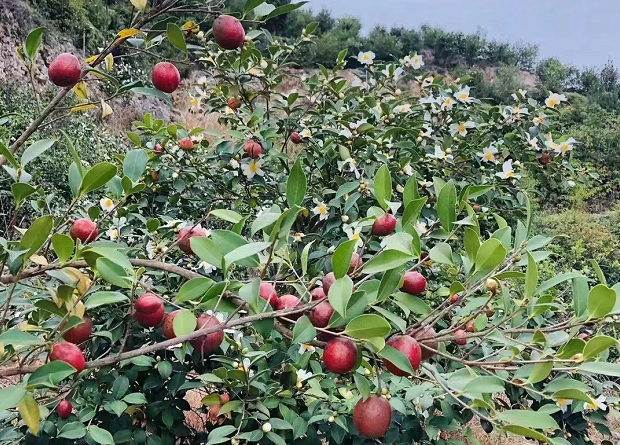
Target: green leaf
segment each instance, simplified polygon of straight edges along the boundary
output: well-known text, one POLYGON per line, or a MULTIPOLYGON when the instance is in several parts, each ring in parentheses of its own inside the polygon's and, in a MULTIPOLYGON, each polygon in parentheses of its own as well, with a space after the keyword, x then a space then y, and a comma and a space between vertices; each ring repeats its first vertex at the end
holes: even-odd
POLYGON ((89 193, 102 187, 116 175, 117 169, 114 164, 104 162, 96 165, 91 168, 85 173, 79 188, 80 196, 89 193))
POLYGON ((406 320, 404 320, 400 317, 392 312, 378 306, 370 306, 389 321, 395 326, 404 334, 407 326, 406 324, 406 320))
POLYGON ((551 397, 557 400, 557 399, 561 399, 580 400, 589 403, 592 401, 592 398, 580 390, 578 389, 571 388, 567 389, 560 390, 556 392, 551 397))
POLYGON ((196 329, 197 323, 197 318, 190 310, 184 309, 177 313, 173 320, 173 330, 176 336, 182 336, 188 334, 192 332, 196 329))
POLYGON ((456 207, 457 195, 454 183, 450 181, 440 190, 437 200, 437 212, 441 225, 447 232, 451 232, 454 226, 456 219, 456 207))
POLYGON ((535 439, 542 441, 549 442, 550 439, 545 435, 541 433, 530 428, 518 425, 505 425, 502 430, 525 437, 535 439))
POLYGON ((536 364, 535 364, 532 370, 528 379, 528 382, 534 384, 542 381, 546 379, 550 374, 553 368, 554 362, 541 362, 536 364))
POLYGON ((415 224, 419 217, 421 211, 427 201, 427 197, 422 198, 410 201, 405 208, 403 215, 402 222, 402 226, 406 227, 410 224, 415 224))
POLYGON ((128 272, 113 261, 107 258, 101 257, 96 260, 96 268, 103 279, 116 286, 128 289, 132 287, 129 279, 127 276, 128 272))
POLYGON ((583 277, 582 273, 572 272, 567 273, 559 274, 550 279, 543 282, 537 289, 535 295, 539 295, 563 282, 574 278, 583 277))
POLYGON ((367 262, 365 264, 362 270, 363 274, 374 274, 396 268, 414 259, 413 255, 397 250, 385 250, 378 255, 367 262))
POLYGON ((576 316, 579 317, 585 313, 587 309, 587 305, 589 292, 589 287, 587 278, 583 277, 572 278, 572 286, 573 308, 576 316))
POLYGON ((58 432, 58 438, 74 439, 79 439, 85 436, 87 432, 86 428, 82 422, 75 421, 77 422, 69 422, 65 424, 58 432))
POLYGON ((411 375, 416 374, 409 360, 403 353, 396 349, 390 346, 386 345, 382 350, 377 353, 382 358, 388 361, 395 366, 401 370, 406 372, 411 375))
POLYGON ((301 258, 302 270, 302 277, 306 275, 307 274, 308 266, 308 261, 310 249, 312 245, 315 241, 313 240, 305 246, 302 252, 301 258))
POLYGON ((539 429, 560 429, 557 423, 550 415, 530 410, 508 410, 497 414, 498 419, 505 423, 515 425, 539 429))
POLYGON ((42 42, 42 35, 46 28, 44 27, 39 27, 32 30, 28 35, 25 41, 24 48, 24 53, 32 63, 35 60, 37 53, 42 42))
POLYGON ((590 263, 596 274, 599 282, 602 284, 607 285, 607 281, 605 276, 600 267, 597 261, 591 258, 590 263))
POLYGON ((73 240, 70 236, 62 234, 57 233, 52 236, 52 244, 54 251, 62 264, 69 259, 73 255, 74 249, 74 244, 73 240))
POLYGON ((612 289, 603 284, 599 284, 591 289, 588 298, 587 309, 588 307, 589 317, 594 318, 600 318, 609 314, 615 306, 617 296, 615 290, 612 289))
POLYGON ((31 255, 35 254, 46 241, 53 227, 53 219, 52 215, 47 215, 38 218, 33 222, 21 239, 19 245, 19 249, 29 251, 23 256, 28 259, 31 255))
POLYGON ((368 397, 370 397, 371 392, 370 391, 370 385, 369 381, 365 377, 361 375, 356 373, 354 376, 355 387, 356 387, 362 396, 365 401, 368 397))
POLYGON ((529 299, 534 296, 538 283, 538 271, 536 263, 533 257, 530 252, 527 252, 528 264, 526 272, 525 285, 524 297, 529 299))
POLYGON ((505 388, 503 382, 499 378, 491 376, 481 376, 475 378, 467 383, 464 387, 462 392, 466 394, 489 393, 505 392, 505 388))
POLYGON ((280 210, 274 211, 273 207, 271 211, 266 211, 256 218, 252 224, 251 229, 251 234, 252 236, 262 229, 266 229, 280 219, 281 214, 280 210))
POLYGON ((365 314, 356 317, 348 323, 345 329, 345 334, 357 339, 368 339, 376 337, 383 337, 390 333, 392 328, 388 321, 379 315, 371 314, 365 314))
POLYGON ((53 388, 57 388, 58 384, 63 380, 76 372, 76 369, 67 363, 59 360, 49 362, 38 368, 29 376, 27 384, 29 386, 47 386, 53 388))
POLYGON ((334 274, 337 279, 342 277, 347 274, 351 263, 352 254, 354 253, 357 245, 357 240, 353 239, 344 242, 339 245, 334 252, 332 259, 333 271, 334 274))
POLYGON ((247 0, 244 6, 244 16, 245 16, 252 11, 258 6, 265 2, 267 0, 247 0))
POLYGON ((389 208, 387 202, 390 201, 392 193, 392 184, 390 172, 387 166, 382 165, 377 172, 374 179, 374 193, 378 203, 383 209, 388 210, 389 208))
POLYGON ((30 394, 25 394, 21 401, 19 402, 18 406, 18 410, 21 417, 24 422, 28 427, 32 433, 36 436, 38 435, 40 419, 40 409, 38 404, 30 394))
POLYGON ((168 39, 172 45, 183 52, 187 52, 187 45, 182 31, 179 26, 174 23, 168 23, 167 28, 167 33, 168 39))
POLYGON ((14 385, 0 389, 0 411, 4 411, 16 407, 22 399, 26 393, 26 389, 21 385, 14 385))
POLYGON ((203 237, 190 237, 190 245, 193 252, 202 260, 212 265, 217 268, 222 268, 222 264, 223 256, 211 238, 203 237))
POLYGON ((236 431, 235 427, 230 425, 226 425, 214 429, 209 433, 208 438, 207 445, 220 443, 230 441, 226 438, 236 431), (226 440, 219 440, 224 439, 226 440))
MULTIPOLYGON (((251 283, 246 284, 239 289, 238 294, 242 299, 251 305, 258 305, 259 301, 260 285, 260 279, 257 278, 250 282, 251 283)), ((266 306, 263 304, 262 306, 258 306, 258 311, 262 311, 262 308, 266 306)), ((263 303, 267 303, 263 299, 263 303)))
MULTIPOLYGON (((601 362, 589 362, 581 365, 578 370, 581 373, 597 375, 600 374, 615 377, 620 377, 620 364, 615 363, 601 362)), ((0 396, 0 401, 3 400, 0 396)))
POLYGON ((13 167, 14 169, 18 169, 19 168, 19 164, 9 149, 0 141, 0 155, 4 156, 7 160, 13 167))
POLYGON ((225 209, 216 209, 208 213, 212 216, 231 223, 236 224, 241 221, 243 217, 237 213, 233 211, 225 209))
POLYGON ((148 162, 148 156, 146 151, 142 149, 136 149, 128 152, 124 160, 123 167, 123 171, 125 176, 131 179, 132 181, 137 182, 143 174, 145 169, 148 162))
POLYGON ((11 184, 11 189, 15 200, 15 204, 18 209, 22 201, 29 196, 35 193, 37 189, 30 185, 26 183, 18 183, 20 182, 11 184))
POLYGON ((176 302, 195 301, 200 300, 201 297, 213 286, 214 282, 212 279, 204 277, 200 277, 198 278, 194 278, 188 281, 182 285, 175 299, 176 302))
POLYGON ((589 340, 586 345, 583 351, 583 355, 585 360, 592 358, 596 356, 602 352, 610 348, 618 345, 618 341, 611 337, 603 335, 599 335, 589 340))
POLYGON ((90 425, 88 428, 88 434, 93 441, 99 444, 104 445, 115 445, 112 435, 106 430, 94 425, 90 425))
POLYGON ((300 205, 302 204, 305 196, 307 185, 307 180, 300 161, 298 160, 293 166, 286 184, 286 196, 289 206, 300 205))
POLYGON ((329 302, 336 312, 345 318, 347 306, 352 294, 353 286, 353 281, 347 276, 345 276, 336 280, 329 289, 328 296, 329 302))
POLYGON ((296 322, 293 331, 293 337, 292 341, 295 343, 305 343, 309 342, 315 338, 317 334, 316 330, 310 321, 309 316, 304 315, 296 322))
POLYGON ((35 142, 26 148, 21 157, 20 161, 22 166, 24 166, 39 156, 50 148, 54 145, 56 141, 50 139, 46 139, 35 142))
POLYGON ((160 99, 172 106, 173 102, 167 94, 163 92, 153 88, 143 87, 135 87, 131 89, 134 93, 144 95, 155 97, 160 99))
POLYGON ((429 252, 429 256, 431 260, 435 262, 440 264, 444 264, 453 265, 452 252, 450 245, 444 242, 438 242, 429 252))
POLYGON ((403 292, 399 292, 394 295, 394 299, 404 306, 408 308, 412 313, 419 315, 424 316, 428 315, 431 311, 430 306, 426 302, 419 298, 403 292))
POLYGON ((246 245, 241 246, 233 250, 224 256, 224 261, 227 266, 234 263, 257 254, 270 247, 272 243, 266 242, 256 242, 254 243, 250 243, 246 245))
POLYGON ((0 341, 5 347, 10 345, 16 348, 22 346, 40 345, 44 343, 41 339, 25 332, 20 331, 18 328, 14 328, 8 330, 1 335, 0 336, 0 341))
POLYGON ((464 246, 468 257, 471 262, 474 263, 476 258, 477 253, 480 246, 480 240, 478 235, 475 230, 471 229, 472 228, 467 227, 464 232, 464 246))
POLYGON ((102 291, 91 294, 85 302, 86 309, 92 309, 96 307, 128 301, 128 297, 120 292, 108 291, 102 291))
POLYGON ((484 242, 479 249, 476 256, 476 271, 482 274, 485 274, 490 272, 502 263, 506 257, 507 251, 506 249, 499 240, 492 238, 484 242))
MULTIPOLYGON (((140 393, 131 393, 123 397, 123 402, 124 401, 129 404, 134 405, 144 405, 148 403, 148 402, 144 394, 140 393)), ((175 320, 176 322, 176 318, 175 316, 175 320)))
POLYGON ((263 19, 266 21, 273 18, 283 14, 286 14, 295 10, 299 8, 309 1, 302 1, 292 4, 284 5, 276 8, 263 19))
POLYGON ((418 189, 418 185, 416 176, 411 176, 407 181, 404 188, 403 195, 403 204, 406 209, 412 201, 420 198, 418 189))

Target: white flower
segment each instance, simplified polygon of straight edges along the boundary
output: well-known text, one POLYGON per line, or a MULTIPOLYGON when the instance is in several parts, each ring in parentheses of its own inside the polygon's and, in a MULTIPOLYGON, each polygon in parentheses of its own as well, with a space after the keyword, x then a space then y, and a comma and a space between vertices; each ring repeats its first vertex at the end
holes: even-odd
POLYGON ((199 111, 201 107, 201 98, 199 97, 191 96, 190 94, 190 100, 189 98, 190 106, 190 111, 199 111))
POLYGON ((297 242, 301 242, 302 238, 305 237, 305 234, 300 232, 296 232, 294 235, 294 241, 297 242))
POLYGON ((209 263, 205 261, 201 261, 198 265, 197 269, 202 269, 205 274, 208 274, 215 270, 215 266, 214 266, 209 263))
POLYGON ((521 89, 519 89, 518 91, 518 95, 517 93, 514 93, 510 96, 517 102, 519 102, 521 99, 522 97, 524 100, 527 94, 527 90, 521 89))
POLYGON ((265 59, 261 59, 260 63, 260 67, 263 69, 266 69, 268 67, 268 63, 265 59))
POLYGON ((372 65, 374 62, 375 57, 375 53, 371 51, 367 51, 369 52, 360 52, 358 55, 358 62, 364 65, 372 65))
POLYGON ((149 259, 153 259, 166 252, 167 252, 168 248, 165 246, 161 244, 157 244, 156 242, 151 240, 152 241, 147 242, 146 249, 149 259))
POLYGON ((453 98, 449 96, 448 96, 444 98, 443 99, 441 105, 441 110, 446 110, 448 111, 452 109, 454 105, 455 102, 453 98))
POLYGON ((270 432, 272 429, 272 425, 268 422, 267 422, 262 425, 262 431, 266 433, 270 432))
POLYGON ((402 194, 403 192, 404 194, 404 187, 402 185, 398 184, 396 186, 396 190, 397 192, 402 194))
POLYGON ((427 154, 426 156, 430 158, 441 160, 450 159, 454 158, 451 154, 447 154, 447 152, 442 149, 439 145, 435 145, 434 153, 432 154, 427 154))
POLYGON ((457 100, 464 103, 468 103, 472 102, 473 98, 471 98, 470 93, 470 87, 465 85, 462 89, 455 94, 457 100))
POLYGON ((571 188, 576 186, 576 183, 574 181, 570 180, 568 180, 567 183, 568 186, 571 187, 571 188))
POLYGON ((427 224, 424 222, 416 221, 415 226, 416 229, 419 234, 422 235, 428 232, 429 229, 427 224))
POLYGON ((606 399, 606 397, 602 395, 597 398, 598 399, 592 400, 591 401, 591 402, 585 404, 585 408, 589 410, 595 410, 599 409, 603 411, 607 409, 607 405, 604 403, 606 399))
POLYGON ((349 128, 352 130, 356 130, 362 125, 366 123, 367 123, 367 119, 363 119, 356 122, 353 122, 349 123, 349 128))
POLYGON ((224 332, 232 336, 233 340, 237 343, 241 343, 241 338, 243 338, 243 333, 240 331, 236 329, 232 328, 228 329, 224 329, 224 332))
POLYGON ((556 400, 556 403, 564 413, 567 411, 568 407, 572 402, 572 400, 570 399, 564 399, 560 398, 556 400))
POLYGON ((225 115, 234 115, 235 113, 235 111, 231 108, 228 106, 226 106, 225 111, 224 110, 225 115))
POLYGON ((174 179, 177 179, 179 176, 179 171, 175 171, 172 175, 173 180, 174 179))
POLYGON ((565 141, 554 145, 558 145, 554 148, 556 154, 564 156, 565 155, 570 151, 573 149, 573 144, 577 142, 575 140, 574 138, 570 138, 565 141))
POLYGON ((502 170, 502 172, 495 173, 497 174, 495 175, 503 179, 516 178, 520 178, 520 176, 515 174, 512 165, 514 160, 510 159, 503 163, 502 170))
MULTIPOLYGON (((224 313, 218 312, 214 314, 212 310, 208 310, 207 309, 206 314, 210 316, 214 316, 219 322, 223 323, 225 319, 224 313)), ((248 360, 247 363, 247 367, 249 367, 249 365, 250 361, 247 359, 244 359, 244 364, 246 363, 245 360, 248 360)))
POLYGON ((403 172, 408 176, 412 176, 413 174, 413 169, 409 162, 406 165, 402 167, 403 172))
POLYGON ((233 169, 231 172, 234 176, 238 176, 239 172, 238 171, 240 165, 238 161, 236 159, 232 158, 229 162, 230 167, 234 168, 233 169))
POLYGON ((559 105, 563 102, 567 101, 566 95, 550 92, 549 96, 545 99, 545 105, 550 108, 554 108, 559 105))
POLYGON ((263 161, 259 159, 252 159, 247 162, 244 162, 241 166, 243 173, 248 179, 252 179, 255 175, 264 176, 264 171, 260 167, 263 161))
MULTIPOLYGON (((299 353, 302 354, 308 352, 312 354, 313 353, 316 351, 316 348, 313 346, 309 344, 304 344, 303 342, 300 346, 299 353)), ((298 374, 299 376, 299 372, 298 370, 298 374)))
POLYGON ((317 205, 313 208, 313 212, 315 215, 319 215, 319 220, 324 220, 328 218, 329 214, 329 207, 325 204, 323 202, 319 202, 315 201, 317 205))
POLYGON ((424 64, 422 56, 416 53, 412 56, 405 56, 401 61, 402 65, 407 67, 411 67, 416 70, 421 68, 424 64))
POLYGON ((361 230, 361 227, 356 227, 350 226, 345 228, 344 227, 344 231, 347 235, 350 241, 351 240, 356 240, 357 242, 356 247, 360 248, 361 247, 363 246, 363 241, 360 234, 361 230))
POLYGON ((412 108, 410 104, 403 104, 395 107, 394 110, 395 113, 407 113, 411 112, 412 108))
MULTIPOLYGON (((356 166, 356 162, 355 159, 351 158, 347 158, 346 160, 342 162, 340 166, 340 171, 344 171, 353 172, 355 175, 356 179, 359 179, 361 175, 360 174, 356 166)), ((339 161, 338 164, 340 164, 340 163, 339 161)))
POLYGON ((428 76, 430 77, 427 77, 422 81, 421 86, 423 88, 428 87, 431 85, 432 85, 434 79, 432 76, 428 76))
POLYGON ((100 200, 100 205, 103 211, 110 212, 114 209, 114 202, 110 199, 106 197, 105 197, 100 200))
POLYGON ((541 112, 538 116, 533 118, 533 124, 536 126, 544 125, 546 121, 546 116, 545 114, 541 112))
POLYGON ((458 133, 460 136, 465 137, 468 133, 468 129, 475 128, 476 124, 475 123, 471 121, 466 121, 468 122, 460 123, 454 123, 450 125, 449 130, 452 136, 454 136, 458 133))
POLYGON ((492 162, 496 163, 497 161, 494 155, 498 153, 498 151, 496 147, 492 145, 490 145, 490 146, 483 149, 483 152, 477 153, 477 156, 481 157, 484 162, 492 162))
POLYGON ((352 137, 352 133, 348 128, 344 128, 339 131, 339 135, 344 137, 348 139, 351 139, 352 137))
POLYGON ((106 235, 111 239, 109 240, 115 240, 118 238, 119 234, 119 233, 118 229, 114 228, 111 228, 106 231, 106 235))
POLYGON ((310 130, 306 128, 299 133, 302 138, 311 138, 312 136, 312 134, 310 130))

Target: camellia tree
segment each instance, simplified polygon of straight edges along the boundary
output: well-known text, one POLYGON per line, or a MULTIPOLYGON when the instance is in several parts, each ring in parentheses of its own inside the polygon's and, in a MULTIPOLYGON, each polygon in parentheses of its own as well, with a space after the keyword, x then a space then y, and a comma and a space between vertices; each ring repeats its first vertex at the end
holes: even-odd
MULTIPOLYGON (((472 435, 466 426, 476 418, 486 433, 514 434, 558 445, 587 443, 594 427, 610 437, 607 419, 618 415, 614 393, 620 366, 608 359, 618 340, 605 334, 620 304, 599 269, 595 280, 571 272, 539 280, 538 263, 547 258, 549 238, 531 235, 531 204, 520 177, 535 178, 540 189, 560 191, 577 179, 567 159, 576 141, 553 128, 553 112, 566 98, 553 92, 543 105, 516 91, 511 106, 490 106, 475 98, 464 78, 451 81, 424 73, 418 54, 390 63, 377 63, 372 52, 357 55, 365 69, 344 75, 348 52, 340 52, 335 70, 324 69, 301 79, 290 68, 289 57, 313 42, 316 25, 310 24, 296 42, 278 42, 260 24, 302 5, 274 6, 262 0, 247 0, 241 19, 221 14, 219 2, 163 0, 150 5, 134 0, 135 22, 99 54, 83 62, 63 53, 49 66, 49 78, 59 92, 11 147, 0 144, 5 172, 13 178, 14 214, 31 212, 29 227, 11 227, 1 240, 2 281, 0 443, 178 444, 187 443, 361 444, 365 442, 459 444, 472 435), (190 128, 145 115, 126 136, 137 147, 87 169, 67 138, 34 141, 38 127, 61 117, 58 106, 71 91, 84 101, 70 112, 100 107, 103 115, 110 113, 109 96, 88 102, 86 86, 102 81, 114 96, 131 91, 167 100, 182 82, 174 61, 155 61, 151 87, 140 83, 122 84, 115 78, 112 52, 123 51, 148 58, 168 43, 207 73, 190 91, 194 112, 217 113, 225 130, 190 128), (62 140, 75 158, 67 173, 72 194, 68 207, 50 215, 45 190, 33 183, 25 165, 62 140), (202 393, 204 428, 186 424, 189 392, 202 393), (211 31, 199 30, 214 18, 211 31)), ((34 65, 43 30, 33 30, 20 50, 26 64, 34 65)))

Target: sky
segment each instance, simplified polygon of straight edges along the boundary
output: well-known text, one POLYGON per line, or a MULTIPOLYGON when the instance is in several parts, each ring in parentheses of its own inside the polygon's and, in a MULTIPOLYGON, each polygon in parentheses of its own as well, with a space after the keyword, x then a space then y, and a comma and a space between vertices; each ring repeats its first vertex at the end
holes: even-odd
POLYGON ((449 31, 459 31, 471 33, 481 30, 488 38, 502 41, 531 43, 539 45, 539 58, 556 57, 565 63, 580 67, 603 67, 610 58, 620 66, 620 0, 310 0, 309 5, 315 12, 325 7, 336 17, 351 15, 360 18, 366 33, 375 25, 398 26, 413 28, 426 24, 449 31))

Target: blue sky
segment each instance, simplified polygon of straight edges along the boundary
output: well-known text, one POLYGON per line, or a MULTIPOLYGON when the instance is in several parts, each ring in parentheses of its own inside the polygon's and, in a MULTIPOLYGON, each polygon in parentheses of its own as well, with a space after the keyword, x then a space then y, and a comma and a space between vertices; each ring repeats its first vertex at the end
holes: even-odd
POLYGON ((488 38, 513 42, 524 42, 538 44, 540 58, 555 56, 564 62, 580 67, 589 66, 602 67, 610 58, 620 65, 620 0, 331 0, 310 0, 309 6, 316 11, 322 8, 330 9, 335 17, 350 15, 360 18, 366 32, 375 25, 418 27, 423 24, 440 27, 446 30, 471 33, 481 30, 488 38))

